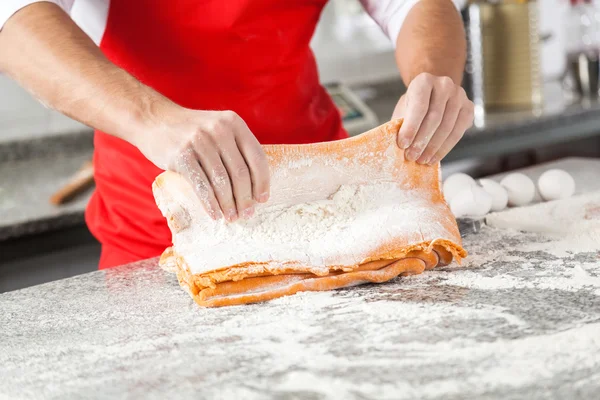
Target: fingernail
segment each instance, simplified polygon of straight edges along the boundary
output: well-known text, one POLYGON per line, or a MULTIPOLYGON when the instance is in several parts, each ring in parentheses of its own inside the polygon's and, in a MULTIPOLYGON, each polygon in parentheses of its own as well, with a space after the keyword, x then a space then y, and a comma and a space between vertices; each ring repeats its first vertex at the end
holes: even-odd
POLYGON ((269 197, 269 193, 267 192, 263 192, 259 197, 259 201, 260 203, 264 203, 268 201, 269 197))
POLYGON ((435 164, 440 161, 439 160, 438 158, 434 156, 435 157, 433 157, 427 162, 431 165, 435 164))
POLYGON ((400 142, 400 147, 403 149, 407 149, 410 145, 411 144, 409 139, 405 138, 402 138, 400 142))
POLYGON ((230 222, 232 222, 236 220, 238 216, 237 217, 237 212, 233 209, 231 209, 227 211, 226 219, 230 222))
POLYGON ((210 212, 210 217, 214 220, 216 221, 221 219, 222 215, 222 213, 218 211, 213 210, 211 211, 210 212))
POLYGON ((242 216, 244 219, 248 219, 252 217, 254 213, 254 207, 250 207, 242 211, 242 216))

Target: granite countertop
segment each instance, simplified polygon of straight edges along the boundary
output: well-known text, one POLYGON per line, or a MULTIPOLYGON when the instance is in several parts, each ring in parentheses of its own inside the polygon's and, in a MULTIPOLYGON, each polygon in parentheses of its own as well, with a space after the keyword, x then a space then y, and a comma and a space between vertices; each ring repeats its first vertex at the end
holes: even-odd
POLYGON ((88 129, 63 135, 46 137, 10 142, 0 144, 0 168, 3 172, 0 182, 0 241, 33 233, 39 233, 84 223, 84 211, 93 190, 88 190, 65 205, 56 206, 49 203, 50 196, 64 185, 81 167, 84 163, 92 159, 92 134, 88 129))
POLYGON ((156 258, 107 271, 100 271, 0 295, 0 398, 174 398, 273 399, 277 398, 404 399, 596 399, 600 389, 600 267, 599 252, 583 252, 558 256, 542 251, 525 251, 522 245, 548 242, 538 235, 484 228, 480 233, 466 238, 464 244, 471 254, 463 266, 450 266, 380 285, 368 285, 330 292, 304 293, 262 304, 215 309, 200 309, 179 286, 174 276, 157 268, 156 258))
MULTIPOLYGON (((565 245, 562 236, 551 238, 545 234, 487 227, 465 238, 463 244, 470 254, 461 266, 455 264, 380 285, 368 285, 328 292, 304 293, 261 304, 214 309, 199 308, 179 286, 174 276, 158 268, 156 258, 105 271, 99 271, 0 295, 0 398, 216 398, 273 399, 277 398, 412 399, 596 399, 600 390, 600 246, 596 240, 600 227, 600 192, 595 192, 583 218, 593 230, 578 238, 576 246, 565 245)), ((572 170, 580 192, 598 190, 598 160, 570 159, 554 165, 572 170)), ((533 177, 550 165, 524 171, 533 177)))

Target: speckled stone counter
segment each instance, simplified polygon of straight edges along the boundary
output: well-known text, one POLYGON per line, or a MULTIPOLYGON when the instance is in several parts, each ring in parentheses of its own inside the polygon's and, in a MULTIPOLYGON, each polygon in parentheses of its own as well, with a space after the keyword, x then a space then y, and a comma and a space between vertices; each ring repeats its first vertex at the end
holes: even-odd
POLYGON ((369 285, 330 292, 304 293, 262 304, 216 309, 200 309, 179 286, 174 276, 159 269, 154 259, 110 270, 96 272, 0 295, 0 396, 12 399, 70 398, 221 399, 326 399, 598 399, 600 387, 600 254, 596 251, 556 255, 551 251, 529 250, 532 244, 549 242, 539 235, 485 228, 478 234, 466 237, 464 245, 472 253, 462 266, 455 265, 380 285, 369 285))
POLYGON ((92 190, 83 193, 71 202, 61 206, 54 206, 49 203, 50 196, 64 185, 81 167, 85 162, 92 159, 92 134, 89 130, 57 136, 46 137, 0 144, 0 169, 2 173, 0 179, 0 240, 21 236, 32 233, 39 233, 84 223, 83 214, 92 190))

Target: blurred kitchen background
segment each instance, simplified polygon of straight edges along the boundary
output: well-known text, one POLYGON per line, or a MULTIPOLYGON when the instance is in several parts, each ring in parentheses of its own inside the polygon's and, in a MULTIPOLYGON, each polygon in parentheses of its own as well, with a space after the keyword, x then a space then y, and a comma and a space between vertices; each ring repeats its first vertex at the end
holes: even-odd
MULTIPOLYGON (((463 85, 476 105, 476 124, 443 163, 443 175, 462 170, 476 177, 523 167, 568 156, 600 157, 600 107, 598 100, 600 29, 600 0, 541 0, 534 2, 512 0, 469 2, 462 10, 469 46, 469 59, 463 85)), ((51 196, 65 187, 79 170, 79 182, 89 183, 87 162, 92 154, 92 134, 90 129, 44 107, 8 78, 0 77, 0 292, 96 270, 100 247, 85 228, 83 214, 92 186, 72 198, 54 198, 60 205, 50 203, 51 196)), ((405 89, 398 76, 392 43, 362 9, 357 0, 331 0, 324 12, 313 41, 322 81, 328 87, 344 116, 344 122, 351 134, 359 133, 388 120, 398 99, 405 89)), ((73 13, 81 12, 75 4, 73 13)))

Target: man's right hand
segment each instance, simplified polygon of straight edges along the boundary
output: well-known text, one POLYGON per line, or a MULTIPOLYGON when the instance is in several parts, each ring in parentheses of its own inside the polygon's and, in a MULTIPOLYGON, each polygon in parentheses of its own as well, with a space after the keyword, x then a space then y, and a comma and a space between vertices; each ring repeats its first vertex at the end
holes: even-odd
POLYGON ((151 161, 160 168, 177 172, 187 179, 194 189, 209 215, 214 219, 219 219, 222 214, 229 223, 240 218, 246 219, 253 215, 255 202, 265 203, 269 197, 269 183, 270 175, 268 162, 263 149, 242 118, 232 111, 198 111, 176 107, 167 113, 152 115, 157 127, 155 131, 142 132, 134 136, 131 141, 151 161))

